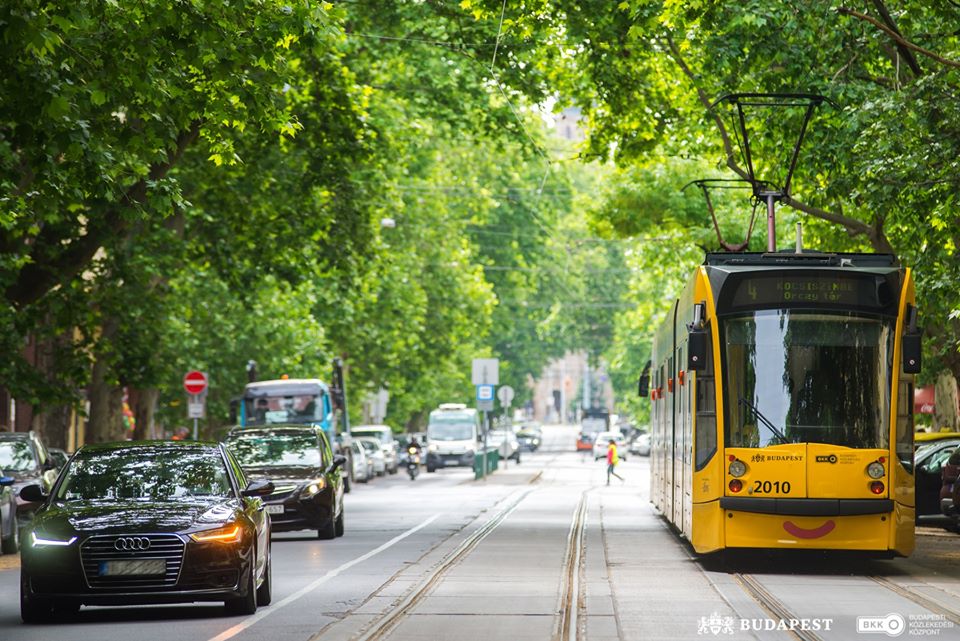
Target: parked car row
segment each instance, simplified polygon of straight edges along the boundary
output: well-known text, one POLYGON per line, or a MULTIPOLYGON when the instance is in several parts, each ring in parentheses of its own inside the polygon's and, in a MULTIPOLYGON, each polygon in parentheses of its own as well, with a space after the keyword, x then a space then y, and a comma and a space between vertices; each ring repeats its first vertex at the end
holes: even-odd
POLYGON ((916 519, 920 522, 931 517, 947 516, 952 520, 951 527, 955 529, 960 521, 960 513, 956 510, 960 502, 960 485, 957 481, 960 470, 960 434, 941 433, 917 439, 914 458, 916 519))
POLYGON ((48 491, 55 481, 62 464, 46 447, 39 435, 31 432, 0 432, 0 498, 0 552, 7 554, 16 553, 20 547, 20 533, 31 521, 37 506, 23 499, 19 494, 26 485, 37 484, 48 491))

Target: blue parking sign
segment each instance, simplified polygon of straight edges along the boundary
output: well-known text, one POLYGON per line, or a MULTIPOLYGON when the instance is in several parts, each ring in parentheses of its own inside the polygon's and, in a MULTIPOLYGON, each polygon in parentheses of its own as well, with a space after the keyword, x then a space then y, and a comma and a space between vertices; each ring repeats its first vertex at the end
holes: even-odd
POLYGON ((479 401, 493 401, 494 395, 495 385, 476 385, 476 399, 479 401))

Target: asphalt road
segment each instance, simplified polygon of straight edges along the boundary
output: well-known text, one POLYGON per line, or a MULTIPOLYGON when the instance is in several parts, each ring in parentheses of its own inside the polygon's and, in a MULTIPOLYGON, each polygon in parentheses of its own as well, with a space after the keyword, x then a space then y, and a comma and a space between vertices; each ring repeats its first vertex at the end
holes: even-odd
POLYGON ((605 485, 604 463, 573 452, 574 428, 548 428, 543 449, 477 483, 466 468, 421 475, 414 483, 402 474, 377 479, 346 496, 346 536, 332 541, 319 541, 308 532, 277 534, 273 542, 274 601, 251 617, 227 617, 219 605, 87 608, 70 621, 30 626, 19 623, 17 569, 0 569, 0 640, 131 641, 241 641, 268 639, 275 641, 449 639, 490 641, 494 639, 688 640, 702 635, 741 639, 797 639, 796 633, 772 630, 743 630, 741 625, 796 617, 830 619, 832 628, 798 637, 808 641, 877 638, 856 633, 856 617, 901 614, 908 625, 925 624, 924 638, 960 639, 960 537, 938 529, 921 530, 915 557, 905 560, 862 562, 761 559, 737 568, 704 567, 655 514, 647 500, 648 462, 631 456, 619 469, 626 481, 605 485), (721 622, 716 635, 703 624, 721 622))

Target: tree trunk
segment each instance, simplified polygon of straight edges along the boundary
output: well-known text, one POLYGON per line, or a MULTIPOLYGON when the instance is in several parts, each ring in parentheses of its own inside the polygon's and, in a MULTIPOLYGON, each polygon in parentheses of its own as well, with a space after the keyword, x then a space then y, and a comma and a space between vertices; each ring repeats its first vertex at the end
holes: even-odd
POLYGON ((938 376, 935 387, 934 431, 960 431, 960 419, 958 419, 958 389, 957 380, 950 371, 944 370, 938 376))
POLYGON ((154 416, 160 390, 154 388, 130 390, 129 401, 135 417, 135 427, 133 435, 134 440, 154 439, 159 437, 154 431, 154 416))
POLYGON ((53 447, 67 450, 68 433, 71 419, 71 405, 59 405, 46 407, 41 411, 34 414, 34 425, 48 447, 53 447))
POLYGON ((96 345, 94 361, 88 390, 89 416, 85 437, 87 443, 98 443, 124 440, 128 437, 123 422, 123 388, 113 375, 112 368, 113 353, 111 345, 117 333, 117 323, 113 318, 107 318, 104 322, 96 345))

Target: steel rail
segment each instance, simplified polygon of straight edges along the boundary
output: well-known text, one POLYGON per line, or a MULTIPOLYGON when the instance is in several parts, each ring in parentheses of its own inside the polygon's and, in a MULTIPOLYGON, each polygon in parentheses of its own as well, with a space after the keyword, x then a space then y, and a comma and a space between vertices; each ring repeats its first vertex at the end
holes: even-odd
POLYGON ((921 606, 934 613, 942 616, 956 625, 960 626, 960 615, 957 611, 951 610, 934 600, 908 587, 896 583, 885 577, 873 575, 868 577, 882 586, 899 595, 921 606))
MULTIPOLYGON (((799 620, 797 616, 793 614, 785 604, 768 590, 752 575, 738 573, 733 576, 748 595, 752 598, 764 609, 776 618, 782 621, 799 620)), ((787 631, 802 641, 823 641, 822 637, 809 630, 793 629, 787 631)))
POLYGON ((583 608, 586 591, 581 589, 583 553, 587 506, 587 492, 583 491, 573 514, 567 540, 565 558, 561 580, 560 600, 558 607, 558 620, 552 637, 553 641, 576 641, 580 638, 579 621, 579 612, 583 608))
POLYGON ((358 636, 353 638, 357 641, 374 641, 385 638, 395 629, 414 607, 420 603, 436 586, 446 574, 463 560, 491 533, 505 520, 534 489, 532 488, 523 492, 458 546, 453 552, 440 562, 427 579, 415 590, 404 597, 399 604, 388 612, 368 623, 358 636))

